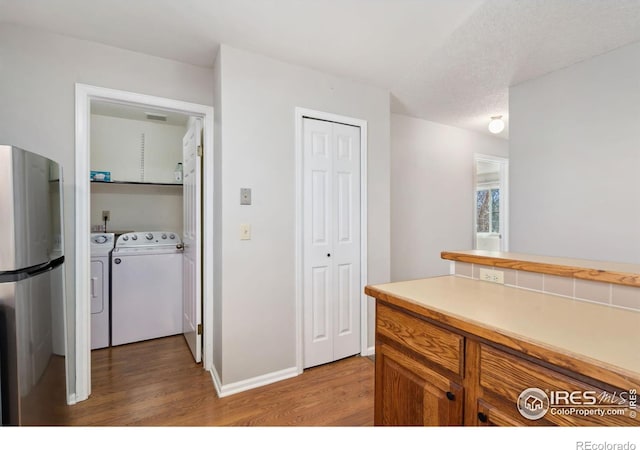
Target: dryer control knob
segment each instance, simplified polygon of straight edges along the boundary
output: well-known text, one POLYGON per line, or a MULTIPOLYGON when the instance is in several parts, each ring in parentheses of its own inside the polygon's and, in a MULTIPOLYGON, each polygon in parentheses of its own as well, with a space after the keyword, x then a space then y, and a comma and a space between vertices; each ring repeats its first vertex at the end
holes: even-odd
POLYGON ((103 235, 99 235, 94 238, 94 242, 98 244, 102 244, 106 242, 107 241, 107 237, 103 235))
POLYGON ((125 241, 128 241, 129 240, 128 236, 123 236, 123 238, 121 238, 125 241))
POLYGON ((153 238, 153 234, 151 233, 147 233, 145 236, 146 239, 148 240, 152 240, 153 238))
POLYGON ((162 234, 162 239, 167 239, 167 235, 166 234, 162 234))
POLYGON ((173 240, 174 238, 175 240, 175 235, 174 234, 170 234, 169 238, 173 240))
POLYGON ((133 235, 132 238, 132 240, 137 240, 138 236, 137 238, 137 235, 133 235))

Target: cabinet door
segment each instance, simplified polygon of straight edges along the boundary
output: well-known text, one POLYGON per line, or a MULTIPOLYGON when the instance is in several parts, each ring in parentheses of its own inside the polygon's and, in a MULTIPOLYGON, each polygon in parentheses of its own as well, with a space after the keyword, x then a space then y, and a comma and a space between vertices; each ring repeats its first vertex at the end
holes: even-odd
POLYGON ((389 346, 382 344, 376 350, 375 420, 375 425, 419 426, 462 425, 462 418, 463 392, 462 387, 410 357, 389 346))

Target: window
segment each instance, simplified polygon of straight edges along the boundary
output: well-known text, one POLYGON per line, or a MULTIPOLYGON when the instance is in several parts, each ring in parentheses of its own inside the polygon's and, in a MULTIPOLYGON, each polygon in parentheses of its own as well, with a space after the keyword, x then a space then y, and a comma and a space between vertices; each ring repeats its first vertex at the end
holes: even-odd
POLYGON ((508 251, 508 159, 499 157, 475 154, 474 159, 473 186, 473 239, 474 249, 490 251, 508 251))
POLYGON ((477 214, 476 220, 477 226, 477 232, 492 233, 500 233, 500 188, 493 188, 491 189, 478 189, 476 198, 477 206, 476 210, 477 214))

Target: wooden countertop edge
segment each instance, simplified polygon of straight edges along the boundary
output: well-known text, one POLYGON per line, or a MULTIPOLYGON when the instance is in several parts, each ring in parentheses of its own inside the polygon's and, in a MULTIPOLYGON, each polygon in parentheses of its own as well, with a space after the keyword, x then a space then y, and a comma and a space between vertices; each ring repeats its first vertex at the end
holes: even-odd
POLYGON ((441 258, 447 260, 518 270, 593 281, 604 282, 627 286, 640 287, 640 274, 596 269, 590 269, 582 267, 571 266, 512 259, 490 256, 476 255, 447 251, 441 252, 441 258))
POLYGON ((366 286, 364 292, 368 295, 386 303, 399 307, 461 331, 504 346, 578 374, 586 376, 623 389, 640 388, 640 374, 587 357, 583 355, 573 353, 569 350, 530 340, 525 336, 512 335, 505 331, 491 328, 482 324, 476 323, 471 319, 456 317, 414 302, 410 299, 399 296, 391 295, 372 286, 366 286))

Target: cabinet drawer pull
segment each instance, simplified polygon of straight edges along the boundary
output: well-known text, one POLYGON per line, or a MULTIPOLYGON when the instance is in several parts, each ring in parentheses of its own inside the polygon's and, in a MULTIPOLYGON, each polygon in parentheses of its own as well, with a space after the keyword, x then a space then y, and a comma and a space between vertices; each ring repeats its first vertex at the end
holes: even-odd
POLYGON ((483 423, 485 423, 489 420, 488 419, 487 415, 481 412, 479 412, 477 416, 479 421, 483 423))
POLYGON ((451 401, 455 400, 455 396, 451 391, 447 391, 446 394, 447 399, 451 401))

